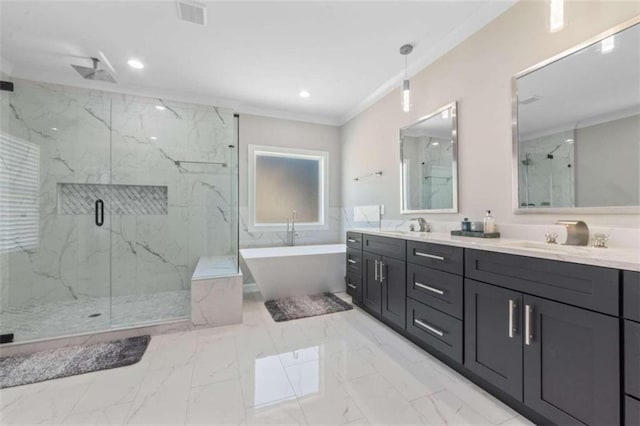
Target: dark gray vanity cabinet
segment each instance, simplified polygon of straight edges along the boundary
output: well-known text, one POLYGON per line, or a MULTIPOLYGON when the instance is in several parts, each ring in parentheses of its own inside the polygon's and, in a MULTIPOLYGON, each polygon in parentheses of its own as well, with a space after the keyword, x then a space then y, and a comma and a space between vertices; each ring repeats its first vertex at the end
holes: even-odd
POLYGON ((619 318, 553 301, 539 296, 560 295, 561 300, 567 297, 568 292, 578 292, 578 282, 585 283, 581 297, 571 302, 618 313, 619 306, 609 300, 596 300, 595 294, 605 294, 608 286, 611 293, 617 295, 619 283, 611 278, 613 270, 558 262, 472 250, 466 250, 468 276, 483 278, 490 282, 484 283, 469 279, 465 279, 465 367, 520 401, 555 424, 580 424, 599 425, 620 424, 621 383, 619 318), (535 274, 536 266, 545 265, 535 274))
POLYGON ((523 347, 522 306, 523 295, 518 292, 466 279, 465 284, 465 366, 474 373, 518 400, 523 401, 523 347))
MULTIPOLYGON (((406 269, 405 263, 406 251, 406 245, 405 240, 364 234, 361 239, 363 248, 362 255, 362 284, 361 303, 367 308, 395 325, 404 329, 406 312, 406 289, 405 285, 406 269)), ((358 240, 357 236, 351 234, 352 240, 358 240)))
POLYGON ((368 308, 399 327, 405 329, 406 303, 406 293, 405 280, 406 275, 404 241, 390 238, 366 236, 364 238, 365 250, 362 255, 363 263, 363 293, 362 302, 368 308))
POLYGON ((362 303, 368 308, 378 314, 381 314, 382 300, 382 289, 378 274, 379 274, 379 263, 381 256, 367 252, 363 252, 362 258, 363 262, 362 290, 362 303))
POLYGON ((463 248, 413 241, 407 241, 407 274, 406 281, 407 297, 406 327, 409 334, 423 344, 438 351, 457 363, 463 362, 463 259, 463 248))
MULTIPOLYGON (((524 404, 556 424, 620 425, 621 386, 619 318, 609 316, 532 296, 524 295, 524 314, 529 309, 529 339, 524 338, 524 404)), ((525 319, 525 336, 527 328, 525 319)))
POLYGON ((457 247, 440 244, 365 234, 352 236, 346 259, 352 259, 347 278, 359 283, 361 292, 351 289, 354 302, 457 370, 541 424, 640 425, 640 273, 580 264, 457 247))
POLYGON ((640 272, 624 271, 623 276, 624 298, 624 306, 623 310, 624 316, 624 360, 625 372, 624 376, 625 402, 625 425, 631 426, 632 425, 636 426, 640 425, 640 272))

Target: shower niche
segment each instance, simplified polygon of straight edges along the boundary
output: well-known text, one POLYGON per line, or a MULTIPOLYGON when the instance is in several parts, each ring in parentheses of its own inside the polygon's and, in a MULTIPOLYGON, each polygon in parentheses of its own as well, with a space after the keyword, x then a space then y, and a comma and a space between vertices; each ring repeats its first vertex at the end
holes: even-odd
POLYGON ((21 80, 15 79, 13 92, 0 91, 1 166, 0 208, 9 213, 2 217, 0 239, 0 333, 14 333, 16 342, 21 342, 186 319, 191 315, 191 277, 200 257, 220 258, 237 269, 238 210, 237 181, 237 120, 232 111, 206 106, 21 80))

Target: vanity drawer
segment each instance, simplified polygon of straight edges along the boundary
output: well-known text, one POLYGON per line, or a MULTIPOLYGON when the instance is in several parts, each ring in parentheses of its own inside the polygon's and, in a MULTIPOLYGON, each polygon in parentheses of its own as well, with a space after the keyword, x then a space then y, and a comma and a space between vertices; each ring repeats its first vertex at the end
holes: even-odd
POLYGON ((365 234, 363 237, 363 250, 368 252, 401 260, 405 260, 406 256, 406 241, 402 239, 369 235, 365 234))
POLYGON ((640 400, 635 399, 629 396, 625 396, 625 426, 636 426, 640 425, 640 400))
POLYGON ((346 257, 346 269, 348 273, 353 273, 361 275, 362 256, 362 252, 357 250, 347 248, 346 257))
POLYGON ((623 313, 625 318, 640 322, 640 272, 623 271, 624 304, 623 313))
POLYGON ((361 275, 356 274, 352 273, 347 273, 347 276, 345 277, 346 285, 346 290, 349 295, 351 295, 353 300, 358 302, 362 302, 362 280, 361 275))
POLYGON ((406 325, 408 333, 427 345, 437 350, 457 362, 462 363, 463 333, 463 326, 461 321, 412 299, 407 298, 407 318, 406 325))
POLYGON ((625 346, 625 392, 628 394, 640 399, 640 323, 636 323, 628 320, 624 320, 625 346))
POLYGON ((407 261, 416 264, 447 272, 463 275, 463 248, 444 245, 411 241, 407 241, 407 261))
POLYGON ((620 288, 619 281, 619 271, 614 269, 514 255, 467 249, 465 255, 465 274, 469 278, 580 307, 616 316, 620 314, 619 297, 620 288))
POLYGON ((464 277, 409 263, 407 265, 407 296, 448 314, 460 319, 462 319, 463 307, 463 278, 464 277))
POLYGON ((361 233, 351 232, 347 232, 347 239, 346 243, 347 247, 359 250, 362 250, 362 244, 363 236, 361 233))

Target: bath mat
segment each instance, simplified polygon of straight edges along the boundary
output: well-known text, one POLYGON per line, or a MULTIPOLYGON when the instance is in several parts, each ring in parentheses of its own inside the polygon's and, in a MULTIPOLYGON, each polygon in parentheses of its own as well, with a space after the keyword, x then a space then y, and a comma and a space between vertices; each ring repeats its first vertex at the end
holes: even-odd
POLYGON ((84 346, 73 346, 27 354, 23 354, 0 358, 0 389, 92 372, 125 366, 137 363, 142 357, 150 341, 150 336, 146 335, 84 346))
POLYGON ((344 311, 353 309, 353 306, 331 293, 324 293, 306 296, 299 296, 276 299, 265 302, 265 306, 275 321, 280 322, 344 311))

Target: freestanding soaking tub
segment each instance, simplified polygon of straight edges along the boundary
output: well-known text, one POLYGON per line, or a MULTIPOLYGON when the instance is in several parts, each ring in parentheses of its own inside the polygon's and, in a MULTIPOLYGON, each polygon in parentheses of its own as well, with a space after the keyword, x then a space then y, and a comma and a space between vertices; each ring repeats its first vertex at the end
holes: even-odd
POLYGON ((283 297, 312 294, 322 292, 344 292, 346 288, 344 279, 346 266, 345 261, 346 246, 342 244, 332 244, 328 245, 290 246, 278 247, 241 249, 240 253, 254 278, 265 300, 270 300, 283 297))

